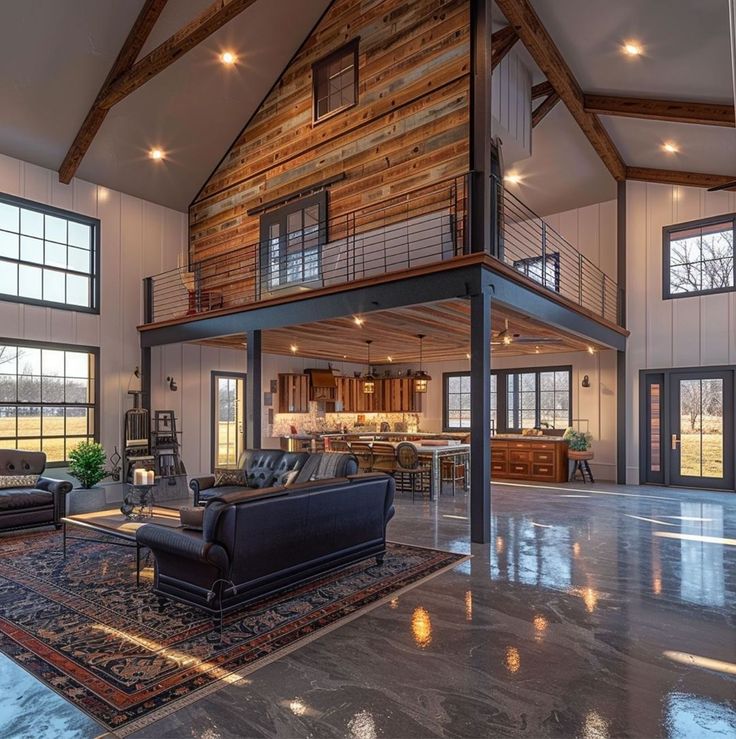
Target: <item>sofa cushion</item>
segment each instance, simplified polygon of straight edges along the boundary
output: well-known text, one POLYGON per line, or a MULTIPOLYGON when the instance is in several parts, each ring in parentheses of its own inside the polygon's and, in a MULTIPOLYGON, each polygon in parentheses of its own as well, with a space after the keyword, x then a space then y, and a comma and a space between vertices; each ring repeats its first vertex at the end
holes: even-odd
POLYGON ((245 483, 247 487, 257 489, 270 487, 274 479, 274 474, 273 470, 265 468, 255 468, 246 472, 245 483))
POLYGON ((340 452, 328 452, 311 455, 300 471, 295 482, 299 483, 345 477, 356 473, 358 469, 356 458, 352 454, 340 452))
POLYGON ((45 491, 33 488, 13 488, 9 489, 0 489, 0 511, 4 511, 25 508, 29 508, 52 505, 53 503, 53 495, 50 491, 45 491))
POLYGON ((38 482, 40 475, 36 474, 19 474, 15 475, 0 475, 0 489, 19 488, 35 488, 38 482))
POLYGON ((246 486, 246 478, 244 470, 239 468, 228 468, 224 469, 215 469, 215 480, 214 487, 220 488, 227 486, 246 486))

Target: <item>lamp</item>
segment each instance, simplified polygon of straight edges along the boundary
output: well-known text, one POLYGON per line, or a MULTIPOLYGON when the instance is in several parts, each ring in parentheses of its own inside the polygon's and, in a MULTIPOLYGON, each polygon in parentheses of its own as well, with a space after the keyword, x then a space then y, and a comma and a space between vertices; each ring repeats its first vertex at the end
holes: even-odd
POLYGON ((426 336, 423 334, 418 334, 417 337, 419 340, 419 352, 420 356, 419 363, 420 365, 419 370, 414 377, 414 390, 418 393, 426 393, 428 389, 428 382, 432 379, 430 375, 424 371, 422 367, 423 361, 423 340, 426 336))
POLYGON ((142 388, 140 368, 137 365, 131 374, 129 380, 127 393, 132 394, 142 393, 142 388))
POLYGON ((178 390, 178 387, 176 382, 173 376, 171 376, 166 378, 167 383, 168 382, 170 391, 174 392, 178 390))
POLYGON ((372 340, 365 340, 368 347, 368 359, 367 372, 363 378, 363 392, 366 394, 373 394, 375 391, 375 379, 371 373, 370 364, 370 347, 372 343, 372 340))

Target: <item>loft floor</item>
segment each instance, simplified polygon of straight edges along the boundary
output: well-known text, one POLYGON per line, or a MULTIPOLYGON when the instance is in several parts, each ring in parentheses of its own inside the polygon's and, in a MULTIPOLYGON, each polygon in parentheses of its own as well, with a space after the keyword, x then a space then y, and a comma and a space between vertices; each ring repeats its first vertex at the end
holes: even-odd
MULTIPOLYGON (((437 506, 399 499, 389 535, 394 540, 473 553, 472 559, 249 676, 247 686, 230 686, 160 721, 137 736, 177 737, 346 736, 362 737, 461 736, 733 736, 736 729, 736 642, 733 637, 736 596, 736 495, 646 487, 562 485, 554 488, 493 484, 493 537, 490 545, 469 545, 466 495, 443 496, 437 506)), ((95 736, 99 727, 2 657, 0 661, 0 732, 5 736, 95 736)))

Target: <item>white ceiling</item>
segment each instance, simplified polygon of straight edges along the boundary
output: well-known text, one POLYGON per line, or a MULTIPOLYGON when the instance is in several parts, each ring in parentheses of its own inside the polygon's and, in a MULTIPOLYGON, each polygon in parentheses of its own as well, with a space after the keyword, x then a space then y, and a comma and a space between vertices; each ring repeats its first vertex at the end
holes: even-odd
MULTIPOLYGON (((111 110, 78 170, 78 177, 184 211, 321 15, 330 0, 259 1, 111 110), (240 57, 235 69, 225 67, 216 60, 222 49, 233 49, 240 57), (153 163, 146 154, 155 145, 167 152, 167 161, 153 163)), ((34 0, 27 2, 3 3, 0 31, 0 98, 4 102, 0 121, 0 152, 53 169, 58 169, 143 4, 143 0, 34 0)), ((212 0, 169 0, 141 54, 146 54, 197 15, 212 0)))
MULTIPOLYGON (((721 0, 532 0, 533 6, 585 92, 721 103, 733 103, 727 1, 721 0), (620 52, 622 43, 633 39, 642 45, 645 54, 638 58, 628 58, 620 52)), ((533 131, 533 157, 519 162, 506 162, 506 167, 520 174, 524 180, 517 186, 511 186, 532 208, 543 215, 615 197, 616 189, 612 178, 561 102, 533 131)), ((731 175, 736 176, 736 129, 601 116, 602 122, 627 165, 731 175), (681 151, 674 155, 663 152, 661 146, 666 140, 676 143, 681 151)), ((538 69, 532 65, 535 83, 544 78, 538 69)), ((504 23, 496 7, 495 28, 504 23)))

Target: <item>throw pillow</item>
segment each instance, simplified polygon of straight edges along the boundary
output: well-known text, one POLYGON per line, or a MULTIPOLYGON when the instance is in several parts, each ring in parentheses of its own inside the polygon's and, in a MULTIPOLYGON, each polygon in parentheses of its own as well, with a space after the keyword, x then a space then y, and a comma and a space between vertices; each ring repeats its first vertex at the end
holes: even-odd
POLYGON ((23 475, 4 475, 0 476, 0 489, 19 488, 35 488, 40 476, 36 474, 27 474, 23 475))
POLYGON ((274 487, 290 487, 296 480, 299 474, 299 470, 289 470, 291 471, 286 471, 280 474, 274 479, 273 484, 274 487))
POLYGON ((214 487, 235 486, 246 486, 245 472, 241 469, 217 469, 215 472, 215 480, 214 487))

